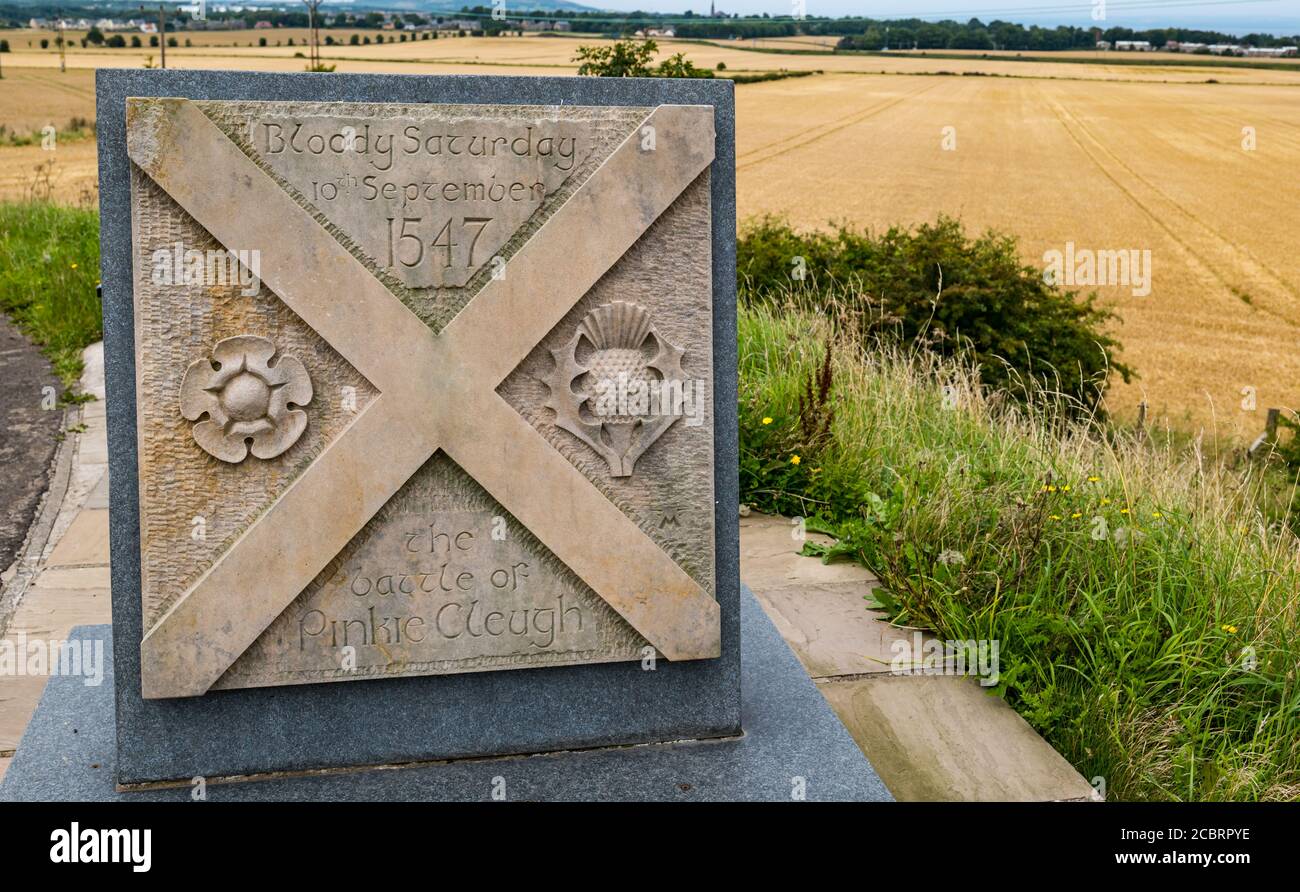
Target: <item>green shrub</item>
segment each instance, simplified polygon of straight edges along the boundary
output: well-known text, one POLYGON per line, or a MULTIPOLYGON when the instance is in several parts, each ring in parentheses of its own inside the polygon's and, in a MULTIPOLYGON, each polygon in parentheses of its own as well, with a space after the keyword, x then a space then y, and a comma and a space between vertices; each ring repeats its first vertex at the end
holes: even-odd
POLYGON ((993 388, 1022 393, 1043 386, 1063 395, 1084 411, 1092 411, 1112 371, 1129 380, 1133 371, 1114 357, 1119 343, 1105 331, 1114 314, 1095 305, 1095 295, 1083 297, 1046 283, 1041 272, 1020 262, 1015 237, 991 232, 969 239, 958 221, 948 217, 911 229, 892 227, 880 236, 845 226, 830 232, 798 232, 780 219, 766 217, 748 225, 738 243, 737 258, 742 303, 791 303, 837 312, 865 344, 879 337, 896 338, 948 357, 965 356, 978 365, 983 383, 993 388))
POLYGON ((580 46, 573 60, 580 63, 577 74, 581 76, 617 77, 652 77, 651 63, 657 51, 657 44, 652 40, 641 41, 625 40, 605 46, 580 46))
POLYGON ((658 48, 654 40, 621 40, 607 46, 580 46, 573 60, 580 63, 578 70, 579 76, 622 77, 709 78, 714 76, 712 71, 698 68, 680 52, 660 61, 658 65, 652 64, 658 48))

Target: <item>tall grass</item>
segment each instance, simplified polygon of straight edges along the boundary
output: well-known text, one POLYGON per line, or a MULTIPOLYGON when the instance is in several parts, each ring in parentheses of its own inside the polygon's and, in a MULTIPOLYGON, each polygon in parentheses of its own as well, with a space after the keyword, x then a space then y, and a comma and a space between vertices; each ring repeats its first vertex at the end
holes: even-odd
POLYGON ((923 352, 876 343, 869 350, 834 334, 825 316, 758 306, 740 312, 742 498, 759 507, 820 518, 842 539, 832 552, 860 559, 883 580, 883 604, 897 621, 931 628, 946 640, 993 639, 1000 641, 1001 679, 996 690, 1088 778, 1103 777, 1110 799, 1243 800, 1300 798, 1300 630, 1300 544, 1286 525, 1269 522, 1255 500, 1266 484, 1256 469, 1237 472, 1209 459, 1198 442, 1162 445, 1102 427, 1065 410, 1060 399, 1042 391, 1014 401, 982 387, 976 369, 923 352), (803 436, 808 389, 824 362, 828 343, 832 351, 831 438, 816 449, 803 436))
POLYGON ((73 386, 81 372, 81 350, 102 336, 100 306, 96 291, 99 264, 98 215, 94 209, 62 206, 47 202, 33 201, 25 202, 0 202, 0 310, 9 315, 31 340, 41 346, 66 386, 73 386))

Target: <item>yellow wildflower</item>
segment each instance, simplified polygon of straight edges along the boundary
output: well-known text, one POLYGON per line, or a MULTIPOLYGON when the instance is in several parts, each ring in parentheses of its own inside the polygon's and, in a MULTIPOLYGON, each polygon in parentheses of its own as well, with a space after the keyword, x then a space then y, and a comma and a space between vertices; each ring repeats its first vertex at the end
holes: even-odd
POLYGON ((790 460, 790 464, 795 465, 799 465, 801 461, 800 455, 793 455, 790 460))
POLYGON ((764 425, 770 425, 774 420, 770 417, 764 417, 761 423, 764 425))

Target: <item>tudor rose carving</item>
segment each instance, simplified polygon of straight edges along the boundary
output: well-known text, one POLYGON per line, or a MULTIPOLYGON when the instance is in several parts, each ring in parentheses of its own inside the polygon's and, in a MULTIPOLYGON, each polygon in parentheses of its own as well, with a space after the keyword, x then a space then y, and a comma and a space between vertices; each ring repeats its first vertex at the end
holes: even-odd
POLYGON ((275 344, 264 337, 241 335, 223 339, 214 346, 211 357, 197 360, 187 368, 181 385, 180 410, 185 419, 198 422, 192 430, 195 441, 209 454, 222 461, 234 464, 244 461, 250 451, 259 459, 271 459, 285 452, 300 438, 308 424, 307 414, 298 407, 308 404, 313 396, 311 380, 303 364, 293 356, 281 355, 277 361, 275 344))

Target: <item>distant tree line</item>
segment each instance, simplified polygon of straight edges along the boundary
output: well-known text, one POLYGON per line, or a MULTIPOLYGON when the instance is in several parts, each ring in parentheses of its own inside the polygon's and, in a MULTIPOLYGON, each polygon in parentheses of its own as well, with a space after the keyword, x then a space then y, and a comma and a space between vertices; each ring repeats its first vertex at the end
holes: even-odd
POLYGON ((1029 26, 997 20, 985 24, 976 17, 963 24, 955 21, 927 22, 917 19, 899 20, 843 19, 802 23, 806 34, 844 35, 838 44, 839 48, 852 50, 915 49, 925 50, 948 49, 977 50, 1048 51, 1093 48, 1098 40, 1113 42, 1120 40, 1147 41, 1160 48, 1168 41, 1208 43, 1244 43, 1262 47, 1294 45, 1300 36, 1280 37, 1264 34, 1253 34, 1242 37, 1211 31, 1175 28, 1140 30, 1116 27, 1102 30, 1067 26, 1052 28, 1029 26))
MULTIPOLYGON (((1069 26, 1050 28, 996 20, 986 23, 975 17, 964 23, 952 20, 930 22, 917 19, 876 19, 860 17, 794 19, 767 15, 712 17, 689 12, 681 14, 562 10, 525 10, 509 5, 507 19, 562 20, 569 22, 573 31, 619 37, 651 28, 673 27, 677 37, 691 39, 771 38, 801 35, 839 36, 839 49, 877 51, 885 49, 1050 51, 1092 48, 1098 40, 1145 40, 1158 47, 1170 40, 1201 43, 1241 43, 1264 47, 1300 44, 1300 35, 1282 36, 1251 34, 1241 37, 1214 31, 1174 28, 1139 30, 1117 27, 1098 29, 1069 26)), ((460 12, 385 12, 373 9, 325 13, 322 28, 380 29, 389 17, 418 26, 463 18, 477 21, 476 33, 494 34, 512 29, 506 21, 492 18, 492 6, 479 4, 463 6, 460 12)), ((0 23, 23 28, 30 18, 86 18, 139 16, 138 5, 131 2, 97 7, 38 3, 26 7, 0 2, 0 23)), ((241 19, 249 26, 264 20, 276 27, 306 28, 309 20, 305 9, 243 9, 238 12, 208 10, 209 22, 241 19)), ((184 21, 187 16, 181 13, 175 20, 184 21)))

